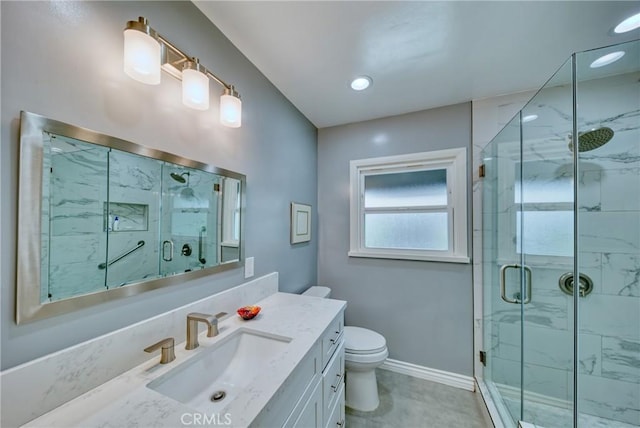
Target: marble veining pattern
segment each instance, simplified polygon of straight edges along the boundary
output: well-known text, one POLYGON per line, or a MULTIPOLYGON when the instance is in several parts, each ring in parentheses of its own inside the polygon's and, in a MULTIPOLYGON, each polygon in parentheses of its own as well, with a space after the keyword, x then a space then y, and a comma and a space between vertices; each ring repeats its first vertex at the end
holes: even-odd
MULTIPOLYGON (((236 308, 248 304, 254 304, 278 291, 278 276, 276 272, 246 283, 116 331, 7 370, 0 373, 0 380, 3 390, 13 392, 1 395, 3 412, 0 416, 0 426, 14 427, 23 424, 87 392, 92 396, 96 392, 91 390, 141 364, 147 364, 151 370, 156 364, 157 356, 142 352, 143 348, 166 337, 174 337, 177 345, 185 340, 185 321, 187 312, 217 313, 221 311, 233 314, 236 308)), ((114 399, 130 389, 128 384, 122 385, 116 382, 116 390, 109 389, 114 399)), ((87 410, 81 406, 73 409, 78 416, 88 417, 87 410)), ((107 395, 100 395, 100 404, 91 409, 91 414, 103 406, 107 395)), ((62 423, 57 426, 70 426, 62 423)))

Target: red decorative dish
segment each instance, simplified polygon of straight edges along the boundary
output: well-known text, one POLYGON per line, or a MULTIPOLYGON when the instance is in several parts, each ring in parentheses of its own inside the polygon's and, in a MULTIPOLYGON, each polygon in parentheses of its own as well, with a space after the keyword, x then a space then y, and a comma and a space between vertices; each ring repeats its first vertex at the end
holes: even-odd
POLYGON ((250 305, 252 306, 247 306, 239 308, 237 311, 238 315, 239 315, 245 320, 249 320, 253 318, 260 312, 261 308, 260 306, 250 305))

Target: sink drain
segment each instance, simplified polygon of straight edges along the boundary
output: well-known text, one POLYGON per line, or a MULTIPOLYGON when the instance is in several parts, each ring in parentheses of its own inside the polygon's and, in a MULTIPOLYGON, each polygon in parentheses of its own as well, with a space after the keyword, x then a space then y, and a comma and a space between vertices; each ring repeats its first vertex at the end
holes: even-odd
POLYGON ((222 390, 221 390, 213 393, 210 399, 212 402, 216 402, 220 401, 224 399, 226 395, 226 392, 222 390))

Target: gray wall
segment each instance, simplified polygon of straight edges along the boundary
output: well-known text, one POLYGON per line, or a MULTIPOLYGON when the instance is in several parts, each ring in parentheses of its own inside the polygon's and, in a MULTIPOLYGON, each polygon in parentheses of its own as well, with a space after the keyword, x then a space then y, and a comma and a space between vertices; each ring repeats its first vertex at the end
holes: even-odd
MULTIPOLYGON (((347 300, 346 324, 370 328, 386 336, 391 358, 436 369, 472 376, 472 269, 470 264, 462 264, 358 258, 349 258, 347 254, 349 247, 349 160, 461 147, 467 147, 468 164, 471 158, 471 103, 466 103, 409 114, 336 127, 320 129, 318 133, 318 185, 319 247, 318 276, 319 284, 331 287, 335 298, 347 300)), ((471 189, 470 184, 468 190, 469 212, 471 205, 471 189)))
POLYGON ((19 326, 14 322, 19 114, 23 109, 189 158, 247 174, 246 256, 254 256, 256 277, 274 271, 279 271, 281 290, 290 291, 315 282, 317 251, 315 235, 311 243, 293 247, 289 243, 289 202, 294 201, 316 205, 316 128, 279 93, 267 79, 189 2, 3 2, 1 6, 1 120, 0 183, 1 231, 0 245, 1 305, 1 368, 4 369, 111 331, 244 282, 243 271, 237 269, 180 285, 104 304, 69 314, 19 326), (243 126, 239 129, 223 128, 217 121, 219 87, 211 85, 212 107, 208 112, 200 112, 181 106, 180 82, 164 74, 160 86, 147 86, 128 78, 122 70, 123 28, 128 20, 135 20, 144 15, 154 28, 187 53, 198 56, 203 64, 237 87, 243 98, 243 126))

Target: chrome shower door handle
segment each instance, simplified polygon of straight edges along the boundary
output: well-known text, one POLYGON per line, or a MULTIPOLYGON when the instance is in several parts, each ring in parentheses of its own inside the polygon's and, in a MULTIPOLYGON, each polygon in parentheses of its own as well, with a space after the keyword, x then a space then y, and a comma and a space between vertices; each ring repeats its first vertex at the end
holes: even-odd
POLYGON ((169 240, 164 240, 162 246, 162 256, 163 260, 168 262, 173 260, 174 246, 173 242, 169 240), (169 254, 167 258, 167 255, 167 247, 169 247, 169 254))
POLYGON ((515 304, 519 304, 521 303, 526 304, 531 302, 532 290, 532 272, 529 266, 516 264, 506 264, 500 267, 500 289, 501 297, 505 302, 515 304), (512 299, 506 296, 506 271, 511 268, 516 269, 524 268, 525 274, 525 296, 523 301, 518 298, 512 299))

